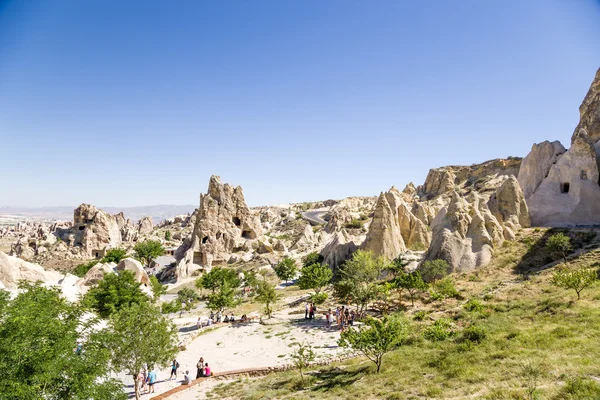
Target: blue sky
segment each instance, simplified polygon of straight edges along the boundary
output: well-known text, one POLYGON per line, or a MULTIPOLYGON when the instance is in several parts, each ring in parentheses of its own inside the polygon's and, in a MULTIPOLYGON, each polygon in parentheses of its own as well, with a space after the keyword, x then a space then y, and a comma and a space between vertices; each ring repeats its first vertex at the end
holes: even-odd
POLYGON ((23 206, 76 205, 83 202, 104 206, 128 206, 158 204, 196 204, 212 173, 243 187, 250 206, 375 194, 394 185, 401 188, 410 181, 421 184, 430 168, 451 164, 469 164, 506 156, 525 156, 534 142, 559 139, 566 145, 578 120, 578 108, 600 64, 600 0, 525 0, 491 1, 470 0, 376 1, 142 1, 92 0, 0 1, 0 205, 23 206))

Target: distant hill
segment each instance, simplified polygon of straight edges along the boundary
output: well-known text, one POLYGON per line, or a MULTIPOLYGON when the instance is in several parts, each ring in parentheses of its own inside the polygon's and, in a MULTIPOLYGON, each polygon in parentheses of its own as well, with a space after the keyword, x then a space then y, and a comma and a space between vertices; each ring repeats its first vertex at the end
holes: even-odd
MULTIPOLYGON (((112 214, 116 214, 122 211, 126 217, 136 221, 146 216, 151 216, 154 224, 177 215, 190 213, 194 211, 196 207, 192 205, 153 205, 151 206, 127 207, 98 207, 106 212, 112 214)), ((0 207, 0 220, 73 220, 73 211, 77 206, 60 206, 58 207, 24 208, 18 207, 0 207)))

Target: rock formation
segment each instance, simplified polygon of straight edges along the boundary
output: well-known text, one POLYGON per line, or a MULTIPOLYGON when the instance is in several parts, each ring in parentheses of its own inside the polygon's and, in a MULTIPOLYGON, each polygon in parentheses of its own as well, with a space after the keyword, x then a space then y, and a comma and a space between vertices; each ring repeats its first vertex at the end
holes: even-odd
POLYGON ((147 287, 151 287, 151 283, 148 275, 139 261, 132 258, 125 258, 119 262, 116 268, 117 271, 128 271, 132 272, 137 282, 141 283, 147 287))
POLYGON ((557 142, 552 142, 552 152, 547 142, 532 146, 532 150, 526 158, 527 166, 519 175, 518 181, 527 189, 525 195, 530 213, 532 226, 564 226, 600 224, 600 185, 599 176, 600 154, 600 69, 595 78, 580 108, 580 121, 573 134, 570 147, 565 153, 563 147, 557 142))
POLYGON ((491 197, 488 203, 489 208, 498 221, 502 223, 514 232, 522 228, 530 227, 531 223, 529 211, 524 194, 516 178, 511 175, 501 186, 497 188, 495 192, 491 197))
POLYGON ((175 254, 179 262, 177 276, 184 277, 201 268, 209 268, 214 265, 225 265, 229 260, 233 252, 242 250, 246 242, 258 238, 262 233, 262 228, 258 216, 251 212, 245 202, 241 186, 235 188, 228 184, 223 184, 218 176, 212 176, 209 183, 208 192, 201 195, 199 211, 191 238, 185 241, 175 254))
POLYGON ((320 253, 324 259, 323 263, 329 265, 334 270, 345 261, 351 258, 352 254, 358 249, 357 245, 351 240, 348 234, 344 229, 333 234, 333 237, 329 243, 324 247, 320 253))
POLYGON ((377 256, 383 256, 390 260, 394 259, 401 253, 406 251, 406 247, 400 231, 397 219, 396 214, 392 209, 387 199, 386 194, 382 192, 379 197, 376 205, 373 219, 370 225, 368 233, 366 238, 361 247, 367 251, 371 251, 377 256))

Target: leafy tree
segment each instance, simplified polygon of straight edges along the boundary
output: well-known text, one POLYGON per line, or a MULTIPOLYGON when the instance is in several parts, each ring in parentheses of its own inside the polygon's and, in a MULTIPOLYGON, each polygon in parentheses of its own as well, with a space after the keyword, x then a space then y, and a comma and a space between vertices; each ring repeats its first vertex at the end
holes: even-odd
POLYGON ((303 370, 310 366, 310 363, 314 361, 316 357, 316 355, 312 348, 309 344, 303 343, 305 344, 298 344, 298 348, 291 354, 294 366, 299 370, 301 377, 302 384, 304 384, 303 370))
POLYGON ((427 284, 423 280, 419 272, 420 271, 413 271, 398 278, 395 283, 399 287, 408 291, 411 299, 411 303, 414 307, 414 299, 415 295, 419 292, 425 291, 427 288, 427 284))
POLYGON ((136 258, 149 267, 152 262, 158 257, 163 255, 166 252, 162 245, 159 241, 149 240, 137 243, 134 249, 136 256, 136 258))
POLYGON ((428 260, 424 262, 419 266, 418 270, 424 282, 429 283, 434 282, 443 278, 449 274, 450 268, 449 264, 445 260, 439 259, 434 260, 428 260))
POLYGON ((96 332, 97 318, 83 318, 84 310, 77 304, 66 301, 57 289, 44 288, 38 284, 23 283, 19 286, 22 291, 10 302, 6 293, 0 290, 0 366, 2 366, 2 377, 0 381, 0 399, 88 399, 97 400, 126 399, 121 382, 109 378, 110 366, 110 354, 103 344, 102 336, 96 332), (84 340, 82 347, 78 348, 78 340, 84 340))
POLYGON ((396 277, 402 275, 406 273, 406 267, 409 263, 405 261, 403 256, 401 255, 400 255, 389 264, 389 269, 392 273, 394 277, 396 277))
POLYGON ((154 299, 154 301, 156 301, 167 291, 166 286, 159 282, 158 278, 156 276, 152 275, 151 277, 150 275, 150 281, 153 293, 154 299))
POLYGON ((161 315, 158 309, 148 303, 134 304, 123 308, 118 312, 112 315, 109 324, 113 333, 107 334, 106 343, 112 354, 112 363, 115 368, 128 374, 133 378, 136 399, 139 400, 140 394, 137 377, 146 362, 149 367, 165 365, 174 358, 178 350, 176 346, 177 334, 176 328, 169 319, 161 315))
POLYGON ((272 310, 271 305, 275 303, 277 299, 277 295, 274 286, 270 284, 266 281, 260 281, 258 285, 257 291, 257 295, 256 300, 260 303, 265 304, 265 311, 268 317, 271 318, 272 310))
POLYGON ((164 237, 166 241, 170 241, 172 236, 170 230, 166 230, 165 233, 164 237))
POLYGON ((558 268, 552 277, 551 283, 556 286, 566 289, 572 289, 576 291, 578 301, 580 298, 580 293, 585 289, 591 286, 597 281, 598 277, 597 270, 582 268, 578 269, 558 268))
POLYGON ((127 254, 125 250, 120 248, 115 248, 107 251, 105 255, 102 260, 103 263, 107 263, 111 262, 116 263, 118 264, 121 260, 127 257, 127 254))
POLYGON ((256 272, 252 271, 245 271, 243 274, 244 277, 243 282, 244 293, 248 290, 256 290, 259 282, 256 272))
POLYGON ((297 268, 296 263, 293 259, 289 257, 285 257, 282 261, 273 267, 274 270, 278 278, 287 282, 295 277, 297 273, 297 268))
POLYGON ((356 305, 360 316, 371 301, 377 298, 379 290, 377 282, 384 270, 388 268, 388 264, 384 257, 375 257, 371 251, 358 250, 353 255, 352 259, 345 262, 339 269, 339 279, 334 286, 335 294, 340 301, 347 303, 352 303, 356 305))
POLYGON ((140 288, 141 284, 136 281, 132 272, 124 270, 117 274, 106 274, 96 287, 92 287, 86 294, 83 299, 83 304, 93 309, 102 317, 107 317, 124 307, 135 303, 136 304, 148 303, 150 299, 147 295, 142 292, 140 288))
POLYGON ((349 329, 342 332, 339 345, 343 347, 350 347, 359 351, 375 364, 379 374, 384 355, 389 352, 400 346, 401 340, 406 336, 408 329, 408 325, 406 321, 402 319, 391 317, 383 317, 381 320, 369 317, 365 320, 363 325, 356 329, 349 329))
POLYGON ((223 286, 227 285, 231 288, 235 288, 239 287, 241 282, 237 273, 234 269, 216 267, 196 280, 196 287, 209 290, 213 293, 223 286))
POLYGON ((238 304, 238 302, 235 297, 236 292, 236 288, 230 286, 230 285, 227 281, 225 284, 219 287, 217 291, 212 294, 208 297, 207 307, 212 310, 216 311, 221 310, 232 307, 238 304))
POLYGON ((559 253, 562 257, 566 265, 567 262, 567 257, 568 253, 572 250, 572 248, 569 237, 562 233, 556 233, 548 238, 546 242, 546 247, 551 251, 559 253))
POLYGON ((185 287, 178 291, 176 300, 181 304, 180 308, 188 312, 192 310, 195 305, 200 299, 197 292, 190 288, 185 287))
POLYGON ((334 274, 327 264, 314 263, 303 268, 300 272, 300 276, 297 282, 298 286, 302 289, 313 289, 318 296, 322 289, 329 284, 334 274))
POLYGON ((304 267, 315 264, 321 264, 324 260, 323 256, 322 256, 317 252, 312 252, 308 254, 302 259, 303 267, 304 267))
POLYGON ((161 312, 164 314, 175 313, 180 312, 182 308, 182 304, 177 300, 179 299, 174 299, 173 301, 167 302, 162 303, 161 308, 161 312))

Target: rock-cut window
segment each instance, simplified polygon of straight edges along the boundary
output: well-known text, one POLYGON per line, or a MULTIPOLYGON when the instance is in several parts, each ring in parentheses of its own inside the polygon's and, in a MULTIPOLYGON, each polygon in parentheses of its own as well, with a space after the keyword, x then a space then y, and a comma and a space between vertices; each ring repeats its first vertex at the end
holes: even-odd
POLYGON ((570 188, 570 184, 567 182, 560 184, 560 189, 561 193, 568 193, 570 188))
POLYGON ((587 173, 583 170, 582 169, 580 176, 581 180, 585 180, 589 179, 587 177, 587 173))

